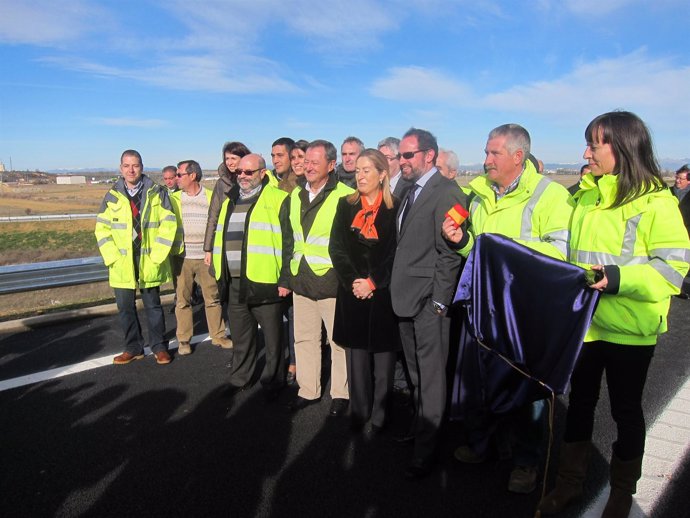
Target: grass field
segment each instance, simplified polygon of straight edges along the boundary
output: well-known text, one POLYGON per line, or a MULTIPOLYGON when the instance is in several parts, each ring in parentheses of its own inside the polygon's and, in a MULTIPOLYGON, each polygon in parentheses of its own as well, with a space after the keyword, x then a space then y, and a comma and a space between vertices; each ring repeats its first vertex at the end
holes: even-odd
POLYGON ((28 263, 94 256, 99 254, 94 233, 95 220, 90 220, 50 221, 13 223, 0 223, 0 231, 2 235, 0 242, 0 266, 5 265, 28 263))
POLYGON ((34 185, 0 184, 0 216, 18 216, 47 214, 96 213, 104 196, 110 186, 105 184, 63 185, 52 184, 34 185))

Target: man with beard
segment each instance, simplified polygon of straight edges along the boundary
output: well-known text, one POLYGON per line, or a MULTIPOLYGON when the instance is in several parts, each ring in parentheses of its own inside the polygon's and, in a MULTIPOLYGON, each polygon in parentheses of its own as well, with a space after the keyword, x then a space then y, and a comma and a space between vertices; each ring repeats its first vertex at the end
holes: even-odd
POLYGON ((284 353, 282 347, 282 301, 289 293, 289 261, 292 254, 292 233, 289 225, 288 194, 269 183, 264 159, 256 154, 248 154, 242 158, 237 169, 237 185, 233 187, 222 205, 214 246, 213 264, 217 279, 227 292, 230 326, 233 332, 234 352, 230 380, 230 395, 251 386, 257 361, 257 324, 261 326, 265 347, 265 365, 260 380, 266 399, 274 399, 285 384, 284 353))
POLYGON ((391 292, 394 312, 400 317, 399 326, 403 348, 414 391, 415 416, 409 434, 396 438, 401 442, 414 442, 413 460, 404 473, 409 478, 420 478, 429 474, 432 467, 440 428, 444 415, 447 389, 445 372, 449 348, 449 335, 450 319, 447 314, 447 306, 451 303, 462 259, 443 239, 440 231, 446 213, 457 204, 466 205, 466 197, 456 184, 441 175, 435 165, 438 153, 438 145, 435 137, 428 131, 412 128, 402 138, 399 150, 403 178, 412 182, 401 204, 398 216, 398 242, 391 279, 391 292))

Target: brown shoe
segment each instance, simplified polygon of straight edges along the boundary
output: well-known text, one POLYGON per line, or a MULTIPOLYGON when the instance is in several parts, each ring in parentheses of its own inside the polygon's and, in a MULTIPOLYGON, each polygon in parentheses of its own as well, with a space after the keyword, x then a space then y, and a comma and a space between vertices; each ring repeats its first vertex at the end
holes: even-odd
POLYGON ((156 359, 157 363, 162 365, 164 364, 168 364, 171 362, 171 358, 167 350, 161 350, 153 353, 156 359))
POLYGON ((216 341, 212 341, 212 345, 220 347, 224 349, 232 349, 233 347, 233 342, 230 338, 224 337, 225 338, 221 338, 214 340, 216 341))
POLYGON ((115 356, 113 360, 113 364, 124 365, 122 364, 127 364, 135 360, 138 360, 144 358, 144 355, 140 353, 141 354, 134 355, 128 352, 123 352, 121 355, 115 356))
POLYGON ((178 354, 181 355, 188 355, 192 353, 190 342, 180 341, 179 343, 178 350, 178 354))

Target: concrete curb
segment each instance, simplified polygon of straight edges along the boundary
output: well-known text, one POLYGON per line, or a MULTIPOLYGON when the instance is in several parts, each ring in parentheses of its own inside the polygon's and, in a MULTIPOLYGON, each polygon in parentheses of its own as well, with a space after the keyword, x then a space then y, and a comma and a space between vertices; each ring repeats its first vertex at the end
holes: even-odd
MULTIPOLYGON (((117 313, 117 307, 115 303, 53 313, 4 322, 0 322, 0 333, 5 333, 26 331, 68 321, 83 319, 98 316, 103 316, 112 315, 117 313)), ((161 295, 161 300, 162 304, 172 303, 174 298, 174 294, 161 295)), ((143 304, 139 298, 136 302, 138 309, 143 309, 143 304)))

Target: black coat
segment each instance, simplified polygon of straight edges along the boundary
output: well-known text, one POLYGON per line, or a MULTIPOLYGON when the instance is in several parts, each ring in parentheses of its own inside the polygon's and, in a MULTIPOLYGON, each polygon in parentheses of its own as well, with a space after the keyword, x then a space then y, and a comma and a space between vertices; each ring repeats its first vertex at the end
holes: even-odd
POLYGON ((398 322, 392 308, 389 285, 396 246, 396 217, 398 205, 397 200, 393 208, 389 209, 382 203, 377 214, 375 225, 379 238, 377 242, 366 241, 360 238, 359 230, 352 230, 351 224, 356 214, 361 208, 361 201, 352 206, 345 197, 339 201, 330 239, 329 252, 339 281, 336 304, 333 337, 334 342, 345 347, 365 349, 372 353, 379 352, 397 351, 401 349, 398 322), (364 300, 357 299, 352 292, 352 284, 355 279, 370 277, 376 286, 372 298, 364 300))
MULTIPOLYGON (((679 209, 681 213, 684 224, 690 236, 690 192, 679 202, 679 209)), ((674 186, 673 191, 676 196, 677 196, 676 190, 674 186)))

